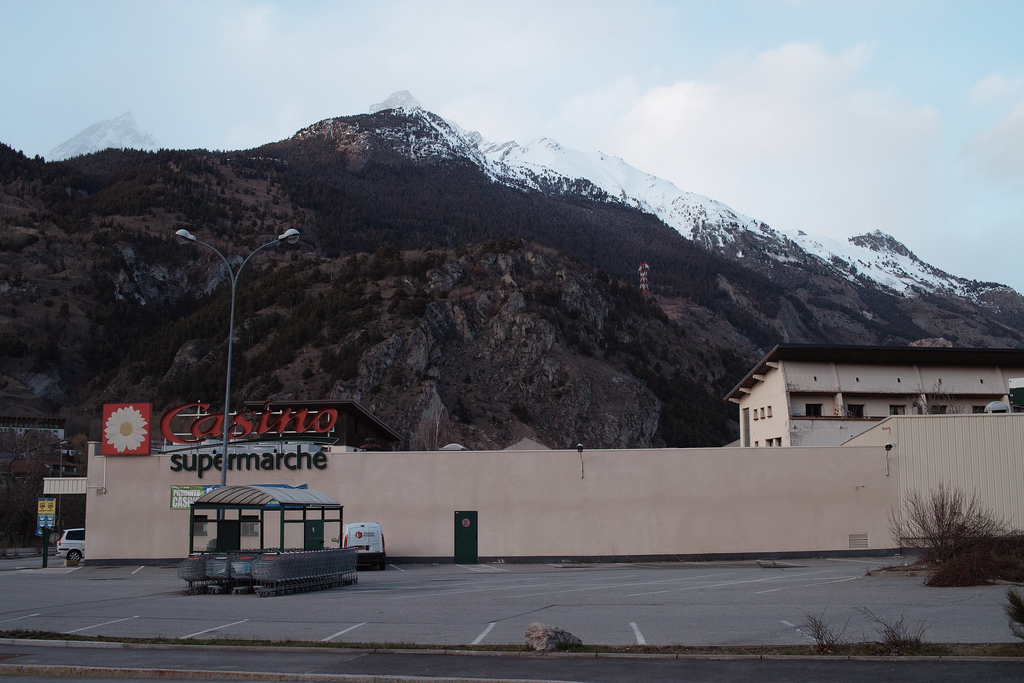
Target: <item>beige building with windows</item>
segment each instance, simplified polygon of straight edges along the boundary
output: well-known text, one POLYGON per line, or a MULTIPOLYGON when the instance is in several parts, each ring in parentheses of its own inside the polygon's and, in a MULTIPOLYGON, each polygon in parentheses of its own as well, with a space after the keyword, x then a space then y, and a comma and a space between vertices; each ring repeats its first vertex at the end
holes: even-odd
POLYGON ((998 401, 1010 406, 1009 379, 1024 377, 1024 350, 940 348, 792 345, 776 345, 726 397, 738 405, 742 447, 835 446, 861 433, 888 416, 920 414, 962 414, 983 413, 990 402, 998 401))

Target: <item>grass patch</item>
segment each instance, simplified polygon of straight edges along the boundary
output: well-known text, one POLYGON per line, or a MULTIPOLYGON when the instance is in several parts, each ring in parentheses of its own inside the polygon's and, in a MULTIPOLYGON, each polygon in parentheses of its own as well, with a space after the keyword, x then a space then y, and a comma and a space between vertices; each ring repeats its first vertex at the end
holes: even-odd
MULTIPOLYGON (((392 650, 487 652, 534 652, 526 645, 430 645, 407 643, 330 642, 286 640, 282 641, 227 639, 119 638, 73 635, 52 632, 22 630, 0 631, 0 638, 84 642, 111 642, 137 644, 168 644, 194 646, 343 649, 392 650)), ((818 654, 814 645, 774 646, 615 646, 581 645, 569 649, 573 653, 616 654, 690 655, 805 656, 818 654)), ((1024 657, 1024 643, 941 644, 935 643, 921 643, 914 653, 918 656, 964 657, 1024 657)), ((836 645, 828 654, 835 656, 892 656, 891 651, 877 643, 848 643, 836 645)))

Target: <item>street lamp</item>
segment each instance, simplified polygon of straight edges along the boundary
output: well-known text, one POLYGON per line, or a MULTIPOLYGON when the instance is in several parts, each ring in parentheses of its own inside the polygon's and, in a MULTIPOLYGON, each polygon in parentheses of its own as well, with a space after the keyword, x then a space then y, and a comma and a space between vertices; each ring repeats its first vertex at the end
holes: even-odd
POLYGON ((264 248, 285 243, 294 244, 299 240, 300 232, 293 228, 287 230, 272 241, 262 245, 250 253, 234 271, 226 257, 218 250, 210 244, 200 241, 186 229, 180 229, 175 232, 176 241, 182 245, 192 242, 207 247, 218 255, 222 260, 228 272, 231 285, 231 305, 230 309, 226 381, 223 422, 223 456, 221 466, 221 487, 226 486, 226 473, 228 465, 228 445, 230 425, 230 402, 234 315, 237 283, 240 272, 251 257, 264 248))

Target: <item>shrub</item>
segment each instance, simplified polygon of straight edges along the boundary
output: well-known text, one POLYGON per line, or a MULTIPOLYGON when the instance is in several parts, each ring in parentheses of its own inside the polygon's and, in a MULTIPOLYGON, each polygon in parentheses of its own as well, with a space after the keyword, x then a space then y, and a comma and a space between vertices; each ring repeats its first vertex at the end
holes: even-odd
POLYGON ((861 607, 860 611, 878 625, 878 633, 880 640, 876 641, 882 654, 899 656, 915 654, 921 650, 925 643, 923 637, 928 625, 923 621, 911 626, 907 623, 905 615, 901 614, 897 617, 884 618, 877 615, 867 608, 861 607))
POLYGON ((961 490, 940 483, 937 489, 927 496, 915 491, 907 496, 901 515, 894 511, 890 511, 890 527, 893 538, 899 545, 919 551, 923 562, 935 565, 976 552, 980 549, 993 547, 997 538, 1008 534, 1008 525, 993 513, 983 507, 976 493, 968 499, 961 490))
POLYGON ((1019 638, 1024 639, 1024 596, 1014 588, 1009 588, 1006 595, 1008 603, 1003 607, 1009 620, 1009 626, 1013 634, 1019 638))
POLYGON ((805 611, 805 625, 815 643, 814 649, 817 654, 831 654, 844 644, 844 638, 849 622, 849 618, 841 629, 837 629, 825 621, 824 616, 826 610, 822 610, 821 614, 816 615, 805 611))

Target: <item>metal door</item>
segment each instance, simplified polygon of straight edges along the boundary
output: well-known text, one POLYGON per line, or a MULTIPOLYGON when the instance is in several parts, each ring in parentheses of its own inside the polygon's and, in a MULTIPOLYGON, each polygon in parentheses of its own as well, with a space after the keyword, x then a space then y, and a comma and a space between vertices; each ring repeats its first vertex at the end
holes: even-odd
POLYGON ((455 548, 454 561, 458 564, 478 564, 478 542, 477 523, 478 515, 477 511, 455 511, 455 529, 454 544, 455 548))
POLYGON ((323 548, 324 544, 324 520, 306 520, 304 526, 305 531, 304 536, 304 550, 319 550, 323 548))
POLYGON ((216 550, 219 552, 232 552, 240 550, 241 543, 240 540, 240 520, 234 519, 221 519, 216 521, 217 536, 216 543, 216 550))

